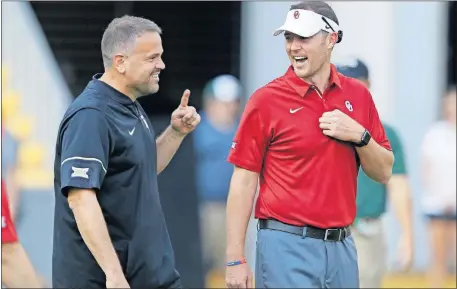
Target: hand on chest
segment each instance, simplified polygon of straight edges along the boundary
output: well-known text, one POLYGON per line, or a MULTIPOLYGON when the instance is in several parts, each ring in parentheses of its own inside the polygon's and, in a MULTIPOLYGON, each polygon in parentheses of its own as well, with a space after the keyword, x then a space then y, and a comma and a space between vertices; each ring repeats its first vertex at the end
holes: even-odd
POLYGON ((295 99, 287 104, 280 104, 274 109, 286 111, 284 113, 278 114, 279 118, 271 124, 274 131, 270 149, 274 151, 286 151, 291 154, 303 156, 317 151, 325 146, 330 146, 347 150, 349 147, 352 151, 352 145, 348 142, 354 134, 350 132, 360 125, 365 127, 368 116, 368 110, 358 106, 353 100, 338 96, 337 98, 325 99, 317 98, 295 99), (334 133, 334 137, 330 136, 334 133), (344 140, 336 139, 340 138, 344 140))

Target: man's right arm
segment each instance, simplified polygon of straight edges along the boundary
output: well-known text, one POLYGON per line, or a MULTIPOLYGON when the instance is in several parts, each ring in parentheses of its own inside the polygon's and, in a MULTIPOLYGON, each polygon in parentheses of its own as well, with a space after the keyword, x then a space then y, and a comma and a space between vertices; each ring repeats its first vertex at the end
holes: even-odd
POLYGON ((261 117, 261 110, 255 105, 255 101, 259 99, 254 95, 248 102, 245 108, 227 160, 235 166, 231 181, 227 204, 227 213, 226 217, 227 221, 227 261, 238 261, 244 258, 245 238, 249 220, 251 216, 252 209, 258 183, 259 175, 262 169, 264 155, 269 141, 268 130, 265 124, 265 117, 261 117))
POLYGON ((107 171, 111 146, 109 128, 103 113, 95 109, 87 108, 79 111, 71 118, 62 133, 61 142, 61 192, 67 198, 69 206, 73 213, 79 231, 86 245, 105 274, 107 279, 124 277, 121 265, 111 241, 106 223, 97 197, 99 193, 107 171))
POLYGON ((73 188, 69 190, 68 197, 68 202, 76 221, 78 229, 85 243, 97 262, 104 272, 108 279, 116 276, 123 275, 122 268, 115 250, 112 244, 100 205, 99 204, 94 190, 73 188))
POLYGON ((235 167, 231 181, 227 204, 227 261, 235 261, 244 259, 245 245, 245 240, 248 224, 252 211, 252 209, 257 187, 259 174, 239 167, 235 167))

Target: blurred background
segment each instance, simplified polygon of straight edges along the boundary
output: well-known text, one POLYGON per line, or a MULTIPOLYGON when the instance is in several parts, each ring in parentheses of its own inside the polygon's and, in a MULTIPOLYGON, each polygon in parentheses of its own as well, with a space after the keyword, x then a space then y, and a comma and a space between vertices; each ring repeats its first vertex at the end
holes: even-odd
MULTIPOLYGON (((197 131, 187 138, 169 166, 159 177, 160 191, 179 270, 186 287, 224 287, 223 281, 225 204, 232 167, 225 162, 243 105, 254 90, 285 73, 289 63, 284 50, 284 38, 272 36, 272 32, 283 23, 291 2, 72 2, 39 1, 33 2, 2 2, 1 18, 2 42, 2 176, 7 182, 13 214, 21 240, 38 270, 50 281, 54 199, 52 186, 54 145, 59 122, 68 105, 84 88, 93 75, 103 69, 99 44, 104 30, 113 18, 127 14, 149 18, 163 28, 164 60, 168 68, 161 73, 161 89, 156 95, 142 97, 140 101, 158 132, 168 126, 170 113, 178 104, 183 91, 188 88, 192 92, 190 101, 202 114, 203 120, 197 131)), ((455 84, 457 62, 456 55, 456 2, 330 2, 339 19, 345 37, 334 51, 334 62, 350 56, 363 59, 370 71, 371 90, 382 119, 395 127, 403 144, 413 200, 415 248, 413 268, 406 273, 396 267, 397 243, 401 228, 389 209, 384 217, 389 271, 384 281, 384 287, 404 287, 425 288, 432 255, 428 225, 422 206, 423 191, 420 167, 422 142, 430 127, 441 118, 443 97, 448 86, 455 84)), ((252 220, 248 233, 246 256, 254 267, 255 224, 252 220)), ((451 266, 445 285, 455 289, 455 266, 451 266)))

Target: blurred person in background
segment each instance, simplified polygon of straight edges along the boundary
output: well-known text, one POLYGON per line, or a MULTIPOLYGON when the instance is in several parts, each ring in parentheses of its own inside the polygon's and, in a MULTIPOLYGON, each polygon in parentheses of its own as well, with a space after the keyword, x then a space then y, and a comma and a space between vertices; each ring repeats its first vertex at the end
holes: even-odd
POLYGON ((447 91, 442 103, 442 119, 433 124, 429 129, 424 138, 421 149, 421 160, 423 189, 424 193, 423 200, 423 210, 428 221, 431 247, 430 254, 431 261, 429 272, 430 284, 432 288, 443 288, 446 279, 449 262, 455 263, 456 253, 456 168, 456 87, 454 86, 447 91))
POLYGON ((1 258, 2 264, 1 269, 2 284, 6 286, 6 288, 45 288, 41 278, 35 270, 17 236, 16 230, 10 213, 8 198, 6 187, 2 178, 1 185, 1 195, 2 199, 1 204, 1 219, 2 227, 1 231, 2 251, 1 258))
POLYGON ((238 126, 240 102, 242 88, 237 78, 231 75, 221 75, 208 82, 203 91, 203 110, 200 114, 202 120, 194 134, 194 148, 196 153, 197 181, 197 188, 200 195, 200 211, 205 269, 208 277, 222 277, 225 269, 225 246, 226 242, 225 227, 226 203, 230 180, 234 167, 226 161, 229 149, 238 126))
POLYGON ((15 222, 18 214, 20 199, 20 192, 19 185, 17 181, 17 167, 18 157, 19 141, 15 139, 13 135, 7 130, 2 128, 2 136, 1 140, 2 148, 1 155, 2 153, 1 164, 2 168, 1 173, 1 178, 5 183, 8 188, 8 195, 10 210, 11 218, 15 222))
MULTIPOLYGON (((398 250, 399 261, 403 269, 407 269, 411 264, 413 256, 413 249, 412 204, 402 143, 397 133, 393 127, 383 122, 384 129, 391 145, 395 160, 392 170, 392 176, 387 184, 377 183, 367 176, 363 170, 359 168, 357 196, 357 217, 353 225, 354 231, 354 238, 358 252, 359 268, 360 288, 380 288, 385 272, 387 250, 384 240, 384 231, 381 217, 386 211, 386 202, 388 198, 402 229, 398 250)), ((358 79, 369 89, 371 85, 368 67, 360 59, 349 58, 343 63, 336 64, 338 71, 346 76, 358 79)))

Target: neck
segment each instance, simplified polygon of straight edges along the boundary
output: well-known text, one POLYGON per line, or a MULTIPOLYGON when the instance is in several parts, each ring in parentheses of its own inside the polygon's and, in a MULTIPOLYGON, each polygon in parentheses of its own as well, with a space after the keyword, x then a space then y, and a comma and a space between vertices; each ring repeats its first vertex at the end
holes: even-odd
POLYGON ((129 97, 134 102, 137 98, 135 94, 125 83, 118 74, 113 72, 108 69, 106 69, 104 74, 98 79, 109 85, 115 89, 129 97))
POLYGON ((323 64, 323 65, 314 75, 308 78, 304 79, 306 82, 315 86, 322 92, 324 92, 328 86, 329 85, 331 68, 330 69, 330 64, 331 63, 327 62, 323 64))

